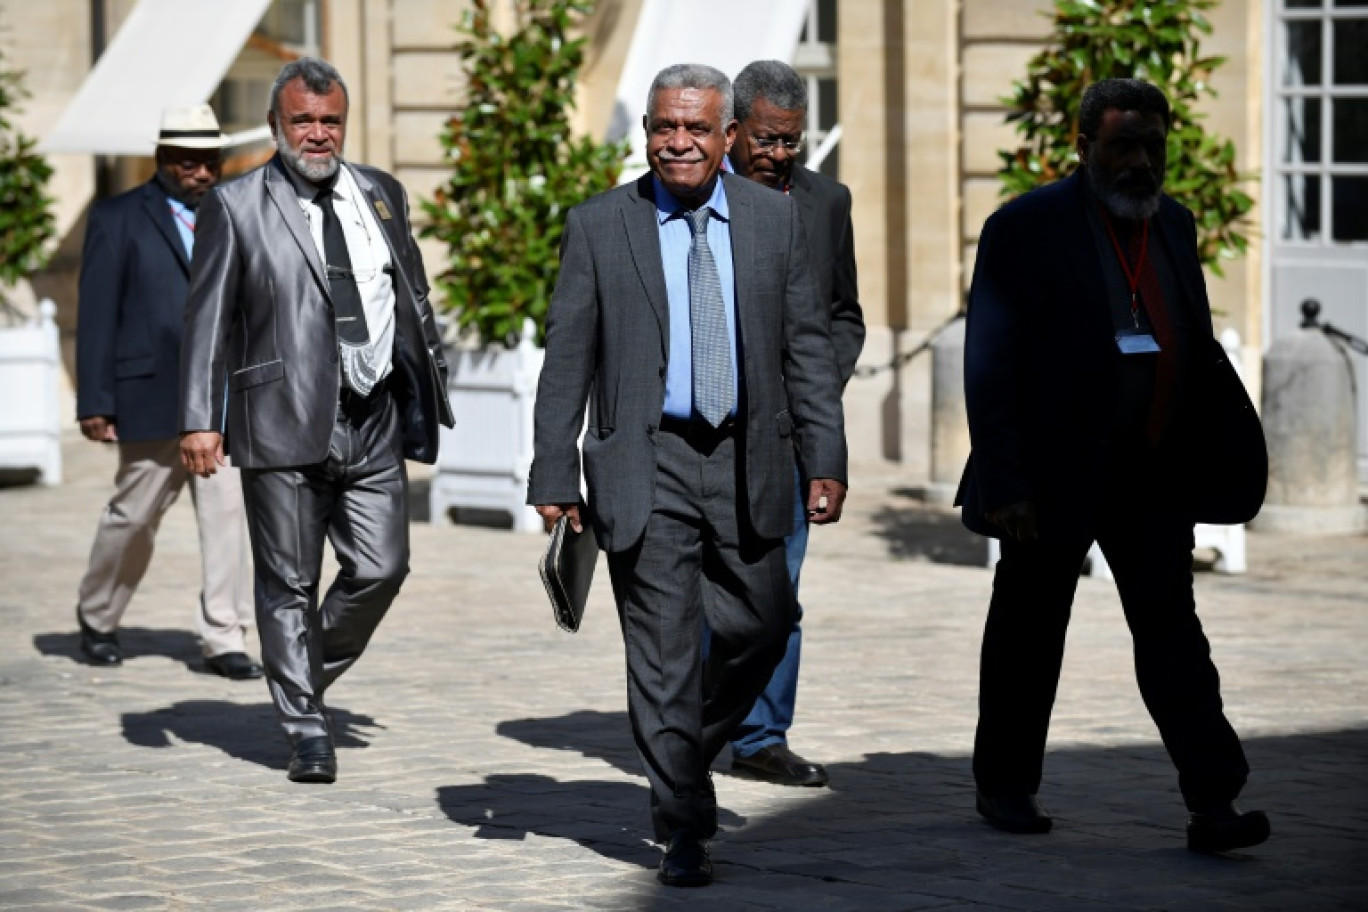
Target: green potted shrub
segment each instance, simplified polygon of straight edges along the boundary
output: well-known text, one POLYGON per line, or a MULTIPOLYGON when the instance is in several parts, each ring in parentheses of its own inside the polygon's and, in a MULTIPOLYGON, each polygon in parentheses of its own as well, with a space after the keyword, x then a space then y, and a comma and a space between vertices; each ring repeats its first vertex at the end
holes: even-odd
POLYGON ((1013 93, 1002 100, 1011 108, 1008 119, 1022 139, 1015 150, 1000 152, 1002 195, 1012 197, 1067 175, 1076 164, 1075 147, 1078 109, 1086 86, 1103 78, 1134 77, 1156 84, 1168 96, 1173 116, 1168 141, 1168 169, 1165 190, 1195 213, 1201 259, 1219 277, 1223 262, 1244 254, 1248 246, 1243 223, 1254 202, 1239 187, 1251 178, 1236 172, 1234 143, 1205 131, 1196 105, 1203 96, 1215 97, 1209 77, 1226 59, 1201 56, 1200 41, 1212 28, 1203 13, 1216 5, 1217 0, 1174 0, 1158 3, 1147 0, 1055 0, 1053 32, 1044 49, 1029 61, 1027 78, 1014 83, 1013 93))
POLYGON ((513 0, 511 27, 500 32, 491 18, 490 0, 474 0, 458 29, 462 36, 456 46, 467 82, 465 99, 440 135, 451 175, 432 199, 421 204, 430 221, 423 233, 446 243, 446 266, 436 278, 437 306, 456 338, 447 355, 450 368, 449 395, 458 424, 454 431, 445 432, 430 495, 431 517, 438 522, 454 508, 494 509, 509 513, 517 529, 541 529, 540 518, 522 502, 531 461, 532 412, 547 311, 558 273, 560 241, 567 209, 617 183, 627 144, 605 144, 573 135, 569 120, 578 72, 583 64, 585 39, 571 34, 593 5, 583 0, 513 0))

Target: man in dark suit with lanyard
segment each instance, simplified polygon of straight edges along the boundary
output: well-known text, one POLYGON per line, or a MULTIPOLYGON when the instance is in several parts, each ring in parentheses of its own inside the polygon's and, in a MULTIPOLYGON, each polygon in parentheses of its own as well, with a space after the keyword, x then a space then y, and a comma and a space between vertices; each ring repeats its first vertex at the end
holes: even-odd
POLYGON ((1195 608, 1192 576, 1193 526, 1214 501, 1243 520, 1256 513, 1265 487, 1264 441, 1245 394, 1215 402, 1209 352, 1216 346, 1191 213, 1162 192, 1170 111, 1162 91, 1136 79, 1109 79, 1091 86, 1082 99, 1077 147, 1081 166, 1072 176, 1009 202, 988 219, 981 234, 967 318, 965 381, 972 450, 960 491, 965 525, 1002 541, 982 647, 978 725, 973 760, 978 811, 992 825, 1010 832, 1046 833, 1053 822, 1036 798, 1072 599, 1084 555, 1096 539, 1112 569, 1133 639, 1137 678, 1143 699, 1178 770, 1178 785, 1189 811, 1188 848, 1215 853, 1261 843, 1269 834, 1263 812, 1240 813, 1234 804, 1249 772, 1240 742, 1223 711, 1218 675, 1195 608), (1223 471, 1197 481, 1206 446, 1198 445, 1203 427, 1226 418, 1228 409, 1249 413, 1246 434, 1223 471))
POLYGON ((644 123, 651 174, 579 204, 567 216, 560 273, 548 316, 545 360, 537 392, 534 448, 528 499, 548 521, 568 513, 574 526, 590 521, 607 558, 626 646, 629 716, 651 788, 654 834, 666 847, 658 878, 667 885, 703 886, 713 878, 706 843, 718 825, 709 765, 748 711, 781 657, 795 608, 784 560, 783 539, 793 529, 794 453, 799 450, 810 479, 805 509, 815 524, 838 520, 845 496, 846 455, 839 384, 826 310, 810 274, 801 223, 793 200, 719 171, 736 132, 730 81, 712 67, 685 64, 665 68, 651 84, 644 123), (587 404, 590 411, 582 449, 588 516, 580 514, 581 451, 578 443, 587 404), (704 619, 712 636, 707 662, 702 661, 704 619))
POLYGON ((76 611, 84 656, 92 665, 115 666, 123 660, 116 629, 149 564, 159 523, 188 480, 200 534, 202 583, 197 626, 209 671, 234 679, 261 678, 263 668, 245 653, 245 630, 253 623, 251 577, 241 486, 237 469, 230 466, 212 480, 190 476, 180 462, 177 430, 180 351, 199 203, 220 179, 225 138, 209 105, 167 109, 156 145, 156 173, 148 183, 95 206, 88 219, 80 278, 77 347, 77 409, 81 432, 90 440, 119 445, 116 492, 101 516, 87 569, 80 586, 76 611))
POLYGON ((435 462, 439 423, 453 424, 445 391, 446 377, 421 257, 410 228, 406 192, 390 174, 342 160, 350 100, 340 74, 326 61, 305 57, 285 65, 272 87, 267 119, 278 149, 271 161, 207 196, 202 209, 182 360, 181 457, 189 471, 211 476, 222 463, 226 443, 241 470, 256 569, 257 619, 270 692, 292 753, 287 776, 294 782, 332 783, 337 775, 333 725, 324 703, 326 690, 359 659, 409 571, 407 458, 435 462), (340 570, 319 603, 323 548, 331 541, 340 570))
MULTIPOLYGON (((849 382, 864 341, 865 328, 858 298, 850 192, 845 186, 797 163, 802 148, 808 104, 806 83, 789 65, 776 60, 751 62, 733 80, 738 131, 729 159, 737 174, 789 195, 795 200, 807 236, 809 257, 821 300, 829 304, 831 334, 842 384, 849 382)), ((783 658, 751 711, 732 737, 733 772, 782 785, 824 786, 829 776, 822 765, 808 761, 789 748, 787 734, 794 718, 802 637, 800 603, 783 658)), ((785 539, 787 565, 796 598, 808 540, 808 525, 801 492, 795 501, 794 529, 785 539)), ((803 466, 798 465, 797 490, 803 492, 803 466)))

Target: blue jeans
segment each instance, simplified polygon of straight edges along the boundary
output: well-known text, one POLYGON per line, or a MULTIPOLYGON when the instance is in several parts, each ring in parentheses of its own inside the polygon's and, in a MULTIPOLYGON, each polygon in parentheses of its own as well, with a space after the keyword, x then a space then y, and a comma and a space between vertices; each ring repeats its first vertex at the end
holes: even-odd
MULTIPOLYGON (((801 626, 802 608, 800 603, 788 639, 785 654, 746 718, 737 728, 731 743, 735 756, 748 757, 768 746, 785 743, 794 715, 802 636, 801 626)), ((809 529, 806 514, 806 494, 800 473, 795 473, 796 496, 793 531, 785 538, 786 562, 796 601, 801 568, 807 548, 809 529)))

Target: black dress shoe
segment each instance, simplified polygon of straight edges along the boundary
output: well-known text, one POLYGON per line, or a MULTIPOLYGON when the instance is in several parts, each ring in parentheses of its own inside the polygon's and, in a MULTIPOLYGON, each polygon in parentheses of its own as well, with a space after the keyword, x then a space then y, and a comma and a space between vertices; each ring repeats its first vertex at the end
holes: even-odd
POLYGON ((337 766, 334 748, 330 738, 325 735, 301 740, 295 747, 289 766, 288 775, 289 780, 302 783, 322 783, 329 784, 335 782, 337 773, 337 766))
POLYGON ((230 652, 207 658, 205 663, 207 668, 214 673, 233 680, 242 680, 257 679, 264 676, 264 668, 244 653, 238 652, 230 652))
POLYGON ((1187 826, 1187 844, 1190 851, 1201 853, 1219 853, 1261 844, 1268 839, 1271 829, 1267 815, 1261 811, 1242 813, 1231 804, 1210 811, 1190 814, 1187 826))
POLYGON ((703 839, 693 833, 682 831, 674 834, 669 841, 658 871, 658 879, 662 884, 679 887, 702 887, 712 883, 713 869, 706 844, 703 839))
POLYGON ((78 607, 76 614, 81 636, 80 649, 91 665, 109 667, 121 665, 122 661, 121 651, 116 633, 102 633, 89 626, 84 620, 78 607))
POLYGON ((806 760, 792 751, 786 744, 781 742, 763 748, 748 757, 734 756, 732 764, 732 772, 746 777, 782 785, 816 787, 826 786, 829 778, 824 767, 806 760))
POLYGON ((976 793, 976 810, 990 824, 996 828, 1011 833, 1048 833, 1052 827, 1052 820, 1034 794, 993 796, 980 791, 976 793))

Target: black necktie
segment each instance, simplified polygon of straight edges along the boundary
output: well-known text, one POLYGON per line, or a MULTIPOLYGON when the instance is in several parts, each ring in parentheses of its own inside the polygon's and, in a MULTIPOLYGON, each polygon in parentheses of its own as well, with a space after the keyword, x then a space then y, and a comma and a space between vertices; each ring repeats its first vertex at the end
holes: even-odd
POLYGON ((354 275, 343 229, 334 208, 333 191, 329 189, 320 191, 314 198, 323 215, 322 223, 326 273, 334 309, 344 378, 347 384, 358 393, 367 396, 377 380, 370 356, 370 340, 363 304, 354 275))

